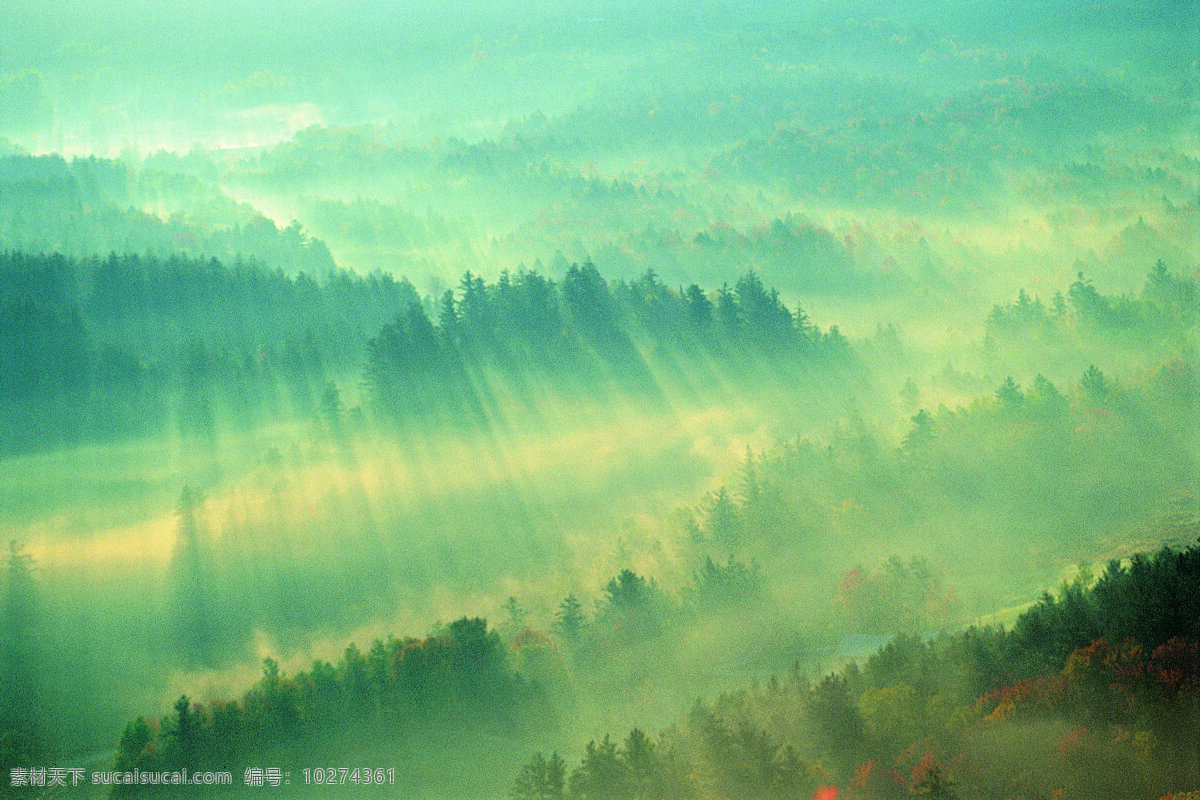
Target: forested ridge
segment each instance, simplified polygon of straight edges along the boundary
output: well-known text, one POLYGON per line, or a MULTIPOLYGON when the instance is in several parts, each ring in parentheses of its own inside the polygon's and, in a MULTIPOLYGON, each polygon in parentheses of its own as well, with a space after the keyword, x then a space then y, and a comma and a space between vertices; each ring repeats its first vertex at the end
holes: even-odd
MULTIPOLYGON (((821 366, 852 367, 851 349, 834 325, 822 332, 801 309, 792 310, 752 272, 718 289, 668 287, 651 270, 638 279, 607 282, 593 264, 571 265, 559 281, 524 268, 490 283, 468 271, 455 289, 423 298, 407 280, 338 272, 319 280, 271 269, 259 263, 127 255, 87 259, 6 251, 0 259, 0 298, 7 363, 2 373, 4 402, 17 414, 35 397, 38 411, 10 430, 1 446, 10 451, 45 448, 58 442, 160 433, 173 423, 182 433, 211 433, 216 405, 243 425, 338 406, 337 383, 362 382, 366 408, 397 420, 439 410, 483 420, 489 399, 479 386, 492 378, 531 404, 539 391, 631 394, 652 400, 664 391, 694 394, 717 381, 744 378, 747 370, 781 384, 812 379, 821 366), (45 397, 69 406, 43 416, 45 397)), ((1159 261, 1138 297, 1102 295, 1082 276, 1048 305, 1022 291, 1015 302, 994 307, 987 320, 986 346, 999 363, 1010 363, 1018 348, 1052 363, 1102 347, 1176 346, 1196 322, 1198 302, 1194 280, 1173 274, 1159 261)))
MULTIPOLYGON (((1062 389, 1040 375, 1027 390, 1011 379, 967 406, 918 411, 896 447, 859 425, 841 428, 827 443, 801 439, 746 457, 737 477, 673 518, 690 569, 678 590, 626 568, 601 585, 592 612, 574 591, 554 607, 538 609, 510 596, 492 629, 481 619, 461 619, 422 638, 386 637, 289 675, 270 659, 256 685, 236 701, 180 699, 172 716, 132 721, 121 741, 118 768, 147 770, 288 759, 318 740, 326 751, 349 746, 355 731, 375 730, 381 754, 451 734, 466 748, 483 747, 489 733, 532 744, 552 740, 579 700, 652 651, 684 640, 697 624, 729 628, 728 645, 754 645, 753 632, 735 630, 752 614, 762 624, 787 607, 785 574, 837 601, 809 646, 831 647, 842 634, 901 634, 864 663, 814 680, 800 668, 705 704, 662 733, 593 740, 572 763, 546 749, 522 768, 511 789, 515 797, 809 796, 824 786, 841 786, 849 796, 1001 797, 1053 783, 1074 798, 1121 779, 1156 793, 1189 785, 1188 754, 1169 726, 1187 723, 1196 690, 1195 546, 1112 561, 1095 581, 1086 570, 1005 627, 980 627, 943 635, 973 616, 956 593, 965 574, 913 555, 837 570, 856 554, 879 552, 878 530, 890 530, 890 547, 904 548, 906 528, 933 531, 934 545, 988 570, 1034 543, 1030 568, 1047 554, 1069 558, 1131 534, 1183 541, 1197 532, 1189 511, 1195 456, 1186 448, 1164 458, 1164 430, 1196 435, 1188 416, 1197 387, 1186 357, 1120 382, 1093 366, 1062 389), (1012 502, 1022 502, 1023 530, 994 526, 995 556, 957 537, 943 510, 959 508, 966 492, 976 521, 1010 516, 1012 502), (1027 770, 1014 775, 999 769, 1010 728, 1038 743, 1027 770), (817 542, 839 538, 842 557, 818 554, 817 542), (1107 469, 1098 454, 1116 449, 1126 460, 1107 469)), ((443 381, 448 359, 503 366, 538 329, 538 316, 510 340, 500 310, 544 289, 549 335, 619 356, 655 329, 682 351, 754 346, 754 328, 687 313, 706 295, 662 289, 658 316, 642 311, 640 327, 618 327, 640 303, 633 287, 662 287, 651 277, 607 291, 609 313, 586 320, 565 286, 599 276, 590 265, 571 269, 558 304, 551 305, 555 282, 520 273, 521 290, 465 276, 460 298, 448 292, 436 326, 417 302, 366 344, 368 376, 385 337, 392 336, 391 367, 443 381), (429 334, 424 361, 419 341, 405 336, 420 328, 429 334)), ((1117 336, 1170 338, 1192 324, 1192 283, 1153 269, 1141 299, 1096 296, 1081 279, 1055 313, 1024 294, 989 315, 988 336, 1019 336, 1031 330, 1077 342, 1084 350, 1113 327, 1096 324, 1086 305, 1127 308, 1117 336)), ((823 344, 792 324, 774 329, 791 346, 763 358, 812 358, 823 344)), ((413 787, 427 786, 443 764, 434 758, 401 775, 413 787)), ((736 311, 758 284, 751 275, 725 296, 736 311)), ((993 602, 1014 589, 992 579, 993 602)), ((395 420, 396 408, 380 402, 381 421, 395 420)), ((778 304, 776 320, 795 320, 778 304)))
MULTIPOLYGON (((625 738, 589 742, 572 768, 556 753, 538 754, 521 769, 510 791, 513 798, 807 797, 824 786, 838 786, 855 799, 915 796, 986 798, 1049 790, 1050 796, 1083 797, 1119 784, 1144 797, 1195 784, 1200 693, 1200 549, 1194 545, 1110 562, 1098 579, 1084 573, 1019 616, 1011 628, 981 627, 932 637, 903 634, 861 663, 814 679, 797 669, 695 707, 687 717, 654 737, 635 728, 625 738), (1020 766, 1007 759, 1016 736, 1024 741, 1020 766)), ((172 715, 129 722, 116 757, 117 770, 201 769, 271 762, 288 764, 312 737, 321 737, 330 759, 366 735, 393 744, 457 731, 466 753, 483 746, 479 739, 494 729, 517 739, 545 734, 571 706, 561 683, 570 661, 584 651, 579 625, 609 626, 620 615, 655 613, 645 580, 629 573, 611 580, 602 616, 587 621, 565 602, 552 632, 521 631, 506 643, 480 619, 462 619, 420 638, 376 640, 366 654, 351 644, 336 665, 317 660, 310 669, 287 677, 270 658, 258 683, 239 700, 194 703, 181 696, 172 715)))
POLYGON ((11 427, 0 447, 14 452, 90 440, 156 435, 173 428, 186 435, 211 437, 217 420, 246 427, 276 419, 343 411, 337 383, 364 384, 363 406, 377 416, 412 422, 485 422, 489 379, 512 384, 531 408, 540 392, 601 396, 611 393, 656 401, 665 388, 697 392, 699 384, 769 365, 783 369, 776 379, 788 380, 827 363, 849 364, 849 347, 834 328, 822 333, 799 308, 794 313, 753 272, 717 290, 667 288, 653 273, 609 286, 593 264, 571 265, 559 282, 525 269, 489 284, 467 271, 457 290, 423 299, 408 281, 338 272, 320 280, 288 275, 258 263, 127 255, 87 260, 12 252, 0 255, 0 335, 4 336, 3 403, 24 422, 11 427), (549 387, 530 387, 536 377, 549 380, 549 387))
POLYGON ((707 703, 697 702, 688 717, 654 737, 635 727, 627 736, 589 741, 576 761, 538 752, 519 772, 509 794, 516 799, 574 798, 797 797, 893 798, 915 796, 948 798, 1099 797, 1117 790, 1133 796, 1167 797, 1200 781, 1200 547, 1194 545, 1110 562, 1098 579, 1084 573, 1018 617, 1012 628, 976 628, 931 638, 903 634, 859 664, 813 679, 797 670, 707 703))
POLYGON ((1200 61, 1200 4, 1163 0, 878 3, 762 0, 467 2, 349 0, 170 3, 164 0, 5 0, 0 53, 0 797, 366 798, 624 800, 679 798, 1075 800, 1195 800, 1200 793, 1197 563, 1200 558, 1200 61), (173 785, 183 771, 232 775, 229 786, 173 785))
POLYGON ((327 276, 337 270, 325 243, 307 236, 298 223, 281 227, 249 206, 231 200, 204 180, 212 175, 149 165, 140 170, 118 159, 90 157, 66 159, 58 155, 34 156, 0 151, 0 246, 7 250, 32 253, 59 253, 75 258, 104 257, 107 253, 134 254, 165 260, 181 254, 232 261, 244 259, 268 263, 291 274, 327 276))
MULTIPOLYGON (((1124 780, 1157 794, 1190 785, 1187 750, 1163 723, 1188 728, 1195 689, 1194 549, 1197 380, 1187 342, 1197 322, 1195 283, 1159 263, 1137 296, 1102 295, 1082 275, 1048 304, 1023 291, 988 314, 979 356, 999 370, 1030 340, 1060 369, 1112 353, 1120 379, 1093 363, 1067 383, 1035 375, 1027 388, 1011 377, 959 406, 920 407, 925 393, 974 390, 980 380, 948 366, 901 393, 912 414, 899 435, 852 416, 825 432, 746 451, 738 472, 682 509, 663 508, 643 548, 658 555, 644 568, 620 550, 610 580, 568 583, 566 597, 516 591, 489 617, 464 616, 421 637, 384 637, 289 673, 268 657, 261 678, 238 699, 180 697, 172 714, 129 722, 114 765, 123 772, 289 764, 314 749, 386 759, 413 754, 398 780, 411 791, 492 792, 516 753, 540 750, 514 780, 518 797, 808 796, 828 785, 862 798, 950 792, 959 797, 1002 797, 1056 780, 1067 798, 1124 780), (726 692, 656 736, 645 734, 679 698, 667 690, 652 718, 622 739, 600 738, 566 761, 579 707, 693 658, 712 662, 698 672, 726 692), (1130 542, 1172 541, 1177 548, 1111 562, 1094 585, 1087 571, 1005 627, 961 627, 1054 578, 1054 565, 1091 558, 1130 542), (813 679, 778 669, 789 653, 827 664, 856 636, 870 642, 900 636, 863 664, 813 679), (995 771, 1013 727, 1043 747, 1017 777, 995 771), (440 779, 452 752, 433 742, 455 742, 487 763, 487 777, 440 779), (728 693, 743 662, 771 665, 769 685, 728 693), (1162 361, 1132 374, 1123 359, 1149 351, 1162 361), (788 620, 799 608, 813 617, 800 631, 788 620), (720 646, 694 638, 699 629, 720 633, 720 646)), ((8 429, 28 449, 153 437, 168 426, 190 447, 213 448, 223 409, 237 409, 246 430, 273 420, 300 423, 313 452, 261 455, 257 478, 284 492, 286 463, 356 463, 371 436, 452 430, 467 444, 475 432, 548 424, 547 396, 567 404, 625 402, 655 414, 708 403, 739 382, 821 403, 848 385, 876 393, 870 378, 904 343, 886 330, 859 344, 817 327, 749 272, 731 287, 670 289, 653 274, 607 283, 593 264, 571 265, 558 281, 524 269, 489 283, 468 271, 456 289, 422 297, 408 281, 337 274, 318 281, 250 264, 127 256, 87 260, 8 253, 3 262, 10 413, 73 420, 79 439, 36 439, 37 427, 8 429), (132 427, 107 429, 95 422, 103 409, 132 427), (358 389, 354 407, 342 401, 338 383, 358 389)), ((186 486, 173 514, 174 539, 161 600, 137 611, 148 625, 163 626, 175 657, 199 670, 241 660, 264 628, 288 638, 317 620, 353 620, 452 569, 486 587, 487 576, 448 557, 448 544, 414 539, 411 512, 376 512, 355 547, 303 553, 267 571, 223 553, 217 542, 255 531, 252 514, 216 510, 199 490, 186 486), (354 604, 337 603, 328 581, 368 572, 354 604), (286 604, 260 594, 264 576, 294 598, 286 604)), ((49 659, 54 640, 33 612, 40 589, 34 561, 15 544, 8 558, 6 635, 19 644, 5 674, 43 697, 61 683, 27 668, 49 659)), ((535 574, 545 553, 514 499, 483 495, 458 510, 471 524, 470 550, 535 574)), ((51 754, 44 714, 11 705, 6 764, 51 754)), ((315 532, 369 497, 353 484, 329 487, 298 526, 315 532)), ((422 519, 440 525, 444 512, 434 507, 422 519)))

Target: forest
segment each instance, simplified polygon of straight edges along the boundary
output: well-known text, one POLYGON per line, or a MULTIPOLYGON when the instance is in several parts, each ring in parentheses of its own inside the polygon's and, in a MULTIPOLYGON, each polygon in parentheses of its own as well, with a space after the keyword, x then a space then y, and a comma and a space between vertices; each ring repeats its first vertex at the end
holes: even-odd
POLYGON ((1190 800, 1200 793, 1200 341, 1200 7, 1163 0, 1016 0, 1003 6, 704 0, 691 4, 469 1, 450 13, 430 1, 179 6, 156 0, 80 0, 59 12, 36 0, 10 0, 0 75, 0 798, 428 798, 432 800, 656 800, 670 798, 1085 800, 1102 797, 1190 800))

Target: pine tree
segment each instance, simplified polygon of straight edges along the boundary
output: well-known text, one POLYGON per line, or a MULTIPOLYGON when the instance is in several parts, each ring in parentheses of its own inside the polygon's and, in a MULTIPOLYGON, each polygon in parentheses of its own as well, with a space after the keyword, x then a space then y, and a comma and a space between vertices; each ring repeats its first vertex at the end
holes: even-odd
POLYGON ((581 603, 572 592, 563 600, 556 614, 554 624, 554 630, 563 640, 573 643, 578 641, 582 633, 586 620, 581 603))

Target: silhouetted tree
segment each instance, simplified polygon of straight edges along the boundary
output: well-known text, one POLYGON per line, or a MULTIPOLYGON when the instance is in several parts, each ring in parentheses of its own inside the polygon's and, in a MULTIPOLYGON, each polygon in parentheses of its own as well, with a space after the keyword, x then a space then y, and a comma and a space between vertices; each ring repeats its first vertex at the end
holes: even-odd
POLYGON ((563 600, 555 616, 554 625, 555 633, 564 640, 570 643, 578 642, 583 630, 586 620, 581 603, 572 592, 563 600))
POLYGON ((38 711, 41 695, 38 674, 39 647, 37 643, 38 607, 33 558, 23 551, 19 543, 12 540, 5 558, 2 616, 0 620, 0 767, 7 779, 7 769, 14 766, 29 766, 43 751, 38 722, 38 711))

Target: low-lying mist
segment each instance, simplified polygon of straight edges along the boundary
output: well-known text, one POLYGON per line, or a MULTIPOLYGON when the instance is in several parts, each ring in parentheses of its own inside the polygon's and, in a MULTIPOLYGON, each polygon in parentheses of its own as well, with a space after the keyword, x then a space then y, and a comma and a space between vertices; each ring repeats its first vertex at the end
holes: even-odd
POLYGON ((1179 798, 1200 790, 1194 742, 1197 722, 1196 538, 1200 531, 1198 86, 1195 5, 1117 0, 1086 9, 1056 0, 985 7, 751 3, 503 5, 215 3, 196 11, 143 0, 60 8, 12 0, 0 60, 0 644, 0 797, 244 797, 617 798, 1179 798), (230 775, 224 785, 171 785, 184 771, 230 775))

